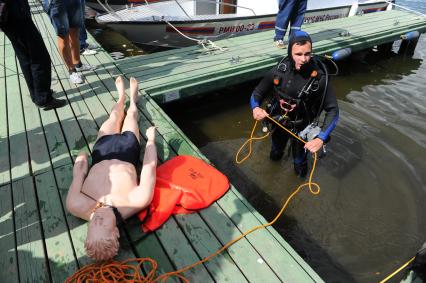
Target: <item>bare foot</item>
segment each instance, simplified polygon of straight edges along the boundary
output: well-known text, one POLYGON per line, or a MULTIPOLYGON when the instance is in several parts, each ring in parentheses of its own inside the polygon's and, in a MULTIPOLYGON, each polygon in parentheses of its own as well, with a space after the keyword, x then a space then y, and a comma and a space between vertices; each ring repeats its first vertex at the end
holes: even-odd
POLYGON ((130 97, 131 101, 135 103, 136 104, 138 100, 138 84, 137 80, 133 77, 131 77, 130 80, 130 97))
POLYGON ((125 88, 123 80, 121 76, 118 76, 115 82, 117 90, 119 94, 119 100, 124 101, 125 99, 125 88))

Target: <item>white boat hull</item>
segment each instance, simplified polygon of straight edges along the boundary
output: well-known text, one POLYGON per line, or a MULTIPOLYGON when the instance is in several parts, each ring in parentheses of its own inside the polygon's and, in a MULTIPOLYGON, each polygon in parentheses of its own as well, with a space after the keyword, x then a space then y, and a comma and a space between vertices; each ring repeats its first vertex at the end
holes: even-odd
MULTIPOLYGON (((233 17, 201 21, 170 21, 179 31, 188 36, 199 40, 206 39, 215 40, 254 33, 262 31, 274 29, 275 25, 276 14, 268 14, 270 15, 233 17)), ((195 41, 190 40, 181 35, 169 25, 160 21, 121 21, 117 20, 115 21, 104 22, 110 27, 127 37, 130 41, 141 44, 169 47, 182 47, 194 45, 195 41)), ((315 10, 308 10, 305 15, 305 23, 311 23, 330 20, 347 17, 350 14, 352 6, 343 6, 339 7, 315 10)), ((386 10, 388 4, 385 2, 358 5, 356 13, 367 13, 386 10)), ((102 23, 102 18, 98 16, 97 20, 102 23)))

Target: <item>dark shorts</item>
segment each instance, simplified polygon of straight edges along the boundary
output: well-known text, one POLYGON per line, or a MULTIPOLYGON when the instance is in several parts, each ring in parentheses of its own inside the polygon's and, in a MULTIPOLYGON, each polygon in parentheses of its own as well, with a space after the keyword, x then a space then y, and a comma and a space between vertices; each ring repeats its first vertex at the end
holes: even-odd
POLYGON ((104 160, 116 159, 133 164, 137 169, 140 162, 139 158, 141 149, 139 142, 133 132, 129 131, 126 131, 121 134, 105 135, 98 139, 95 144, 93 148, 92 155, 92 166, 104 160))
POLYGON ((81 28, 83 20, 82 15, 82 9, 80 0, 62 0, 60 1, 53 1, 50 7, 49 14, 52 23, 55 29, 57 35, 61 37, 68 35, 70 28, 81 28))

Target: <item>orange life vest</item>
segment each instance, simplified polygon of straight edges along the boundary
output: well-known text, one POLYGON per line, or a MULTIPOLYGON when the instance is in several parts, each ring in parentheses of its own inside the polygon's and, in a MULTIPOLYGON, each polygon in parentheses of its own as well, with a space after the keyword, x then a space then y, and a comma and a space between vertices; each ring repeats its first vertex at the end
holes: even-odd
POLYGON ((139 219, 143 221, 142 228, 144 232, 153 231, 161 226, 172 214, 191 213, 203 208, 207 207, 222 196, 229 188, 229 182, 228 178, 212 166, 201 160, 192 156, 181 155, 173 158, 167 161, 158 167, 156 171, 156 182, 153 200, 148 208, 138 214, 139 219))

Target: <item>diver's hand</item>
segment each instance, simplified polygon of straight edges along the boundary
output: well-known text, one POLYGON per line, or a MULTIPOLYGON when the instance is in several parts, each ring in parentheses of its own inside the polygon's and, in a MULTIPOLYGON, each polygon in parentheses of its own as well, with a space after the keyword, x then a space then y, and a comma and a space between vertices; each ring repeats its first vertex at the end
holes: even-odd
POLYGON ((314 153, 318 151, 323 145, 323 141, 319 138, 314 138, 314 139, 310 141, 305 144, 304 148, 308 150, 312 153, 314 153))
POLYGON ((155 140, 155 132, 157 127, 156 126, 153 126, 149 127, 146 131, 147 140, 150 141, 154 142, 155 140))
POLYGON ((88 158, 87 153, 83 152, 80 152, 75 161, 73 169, 73 176, 74 178, 81 177, 85 178, 87 176, 88 170, 88 158))
POLYGON ((268 116, 268 113, 263 109, 259 107, 255 107, 253 110, 253 118, 258 121, 262 120, 263 119, 267 116, 268 116))

